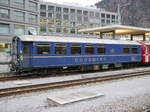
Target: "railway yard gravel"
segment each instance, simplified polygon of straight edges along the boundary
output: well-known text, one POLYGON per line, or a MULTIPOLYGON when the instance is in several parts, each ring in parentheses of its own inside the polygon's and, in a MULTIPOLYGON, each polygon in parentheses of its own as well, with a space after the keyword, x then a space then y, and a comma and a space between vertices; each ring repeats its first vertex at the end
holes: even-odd
POLYGON ((124 79, 107 81, 98 83, 95 83, 77 86, 62 88, 43 91, 18 95, 0 98, 0 112, 143 112, 148 109, 150 109, 150 75, 146 75, 148 76, 143 76, 135 77, 124 79), (68 104, 64 105, 60 105, 46 99, 51 95, 64 94, 65 94, 69 92, 78 91, 88 91, 86 90, 90 91, 104 93, 105 95, 106 96, 94 98, 86 100, 68 104))

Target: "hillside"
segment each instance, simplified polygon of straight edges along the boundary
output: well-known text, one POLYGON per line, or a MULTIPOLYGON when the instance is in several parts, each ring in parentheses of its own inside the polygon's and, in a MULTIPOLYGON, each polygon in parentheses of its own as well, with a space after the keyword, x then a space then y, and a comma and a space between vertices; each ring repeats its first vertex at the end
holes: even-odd
POLYGON ((127 5, 126 6, 121 8, 122 22, 122 24, 134 26, 143 27, 149 27, 150 29, 150 0, 102 0, 102 1, 95 4, 98 8, 104 8, 109 11, 117 12, 117 6, 119 2, 121 7, 122 6, 126 4, 129 4, 127 5))

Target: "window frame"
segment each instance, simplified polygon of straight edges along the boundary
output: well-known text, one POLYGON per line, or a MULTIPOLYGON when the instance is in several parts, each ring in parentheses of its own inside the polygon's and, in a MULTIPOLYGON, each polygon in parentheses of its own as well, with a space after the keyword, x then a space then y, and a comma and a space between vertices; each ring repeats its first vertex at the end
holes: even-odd
POLYGON ((84 47, 84 53, 87 55, 94 55, 95 53, 95 46, 91 44, 86 44, 84 47), (86 49, 90 47, 91 45, 93 49, 93 52, 91 53, 87 52, 89 53, 86 52, 90 50, 86 49))
POLYGON ((9 19, 10 17, 10 10, 9 9, 1 8, 0 9, 0 18, 4 18, 9 19))
POLYGON ((106 52, 106 46, 104 45, 97 45, 97 54, 105 54, 106 52), (103 51, 105 52, 99 52, 99 48, 102 47, 103 47, 103 51))
POLYGON ((123 46, 123 54, 130 54, 130 46, 123 46), (128 49, 128 52, 125 52, 125 49, 128 49))
POLYGON ((131 50, 132 48, 132 54, 138 54, 138 46, 132 46, 131 50), (134 50, 136 47, 136 52, 134 52, 133 48, 134 50))
POLYGON ((70 51, 71 55, 81 55, 82 53, 82 46, 79 44, 72 44, 70 47, 70 51), (80 48, 80 52, 79 50, 80 53, 74 53, 72 52, 73 48, 75 48, 76 47, 80 48))
POLYGON ((67 55, 67 47, 69 46, 66 44, 65 43, 57 43, 54 45, 54 53, 55 55, 67 55), (56 50, 58 50, 57 46, 59 46, 60 48, 63 49, 63 50, 60 50, 61 51, 61 53, 59 52, 57 53, 56 50), (65 48, 64 50, 63 48, 65 48), (61 46, 61 47, 60 46, 61 46), (65 51, 65 52, 64 52, 65 51), (63 53, 62 52, 63 52, 63 53))
POLYGON ((37 11, 38 10, 37 7, 38 9, 38 4, 34 2, 30 1, 29 4, 29 9, 32 11, 37 11))
POLYGON ((23 42, 23 47, 22 51, 23 49, 23 54, 29 54, 30 52, 30 43, 28 42, 23 42), (25 45, 25 44, 28 45, 27 49, 24 48, 26 48, 25 45))
POLYGON ((3 24, 3 23, 0 23, 0 35, 6 35, 10 33, 10 25, 9 24, 3 24), (1 32, 1 31, 3 31, 1 32), (2 30, 1 30, 2 29, 2 30), (5 32, 4 32, 5 31, 5 32))
POLYGON ((51 55, 51 46, 53 46, 49 43, 37 43, 35 44, 36 48, 36 54, 39 55, 51 55), (38 47, 41 48, 39 47, 43 46, 44 44, 44 46, 49 48, 48 51, 44 51, 45 53, 38 53, 38 47), (47 52, 48 53, 46 53, 46 52, 47 52))

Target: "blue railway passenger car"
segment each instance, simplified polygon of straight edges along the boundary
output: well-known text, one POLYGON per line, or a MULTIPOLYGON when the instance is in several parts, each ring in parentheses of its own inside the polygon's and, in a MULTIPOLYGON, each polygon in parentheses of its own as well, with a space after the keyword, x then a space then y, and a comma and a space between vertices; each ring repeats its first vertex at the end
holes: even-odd
POLYGON ((47 36, 43 36, 23 35, 25 36, 15 37, 13 39, 13 44, 12 42, 13 48, 13 66, 13 70, 20 71, 41 70, 46 70, 64 68, 69 69, 74 68, 84 70, 97 70, 103 67, 104 68, 109 66, 110 65, 118 65, 122 66, 123 64, 136 63, 141 62, 141 45, 137 42, 132 41, 114 40, 103 39, 91 38, 68 37, 47 36))

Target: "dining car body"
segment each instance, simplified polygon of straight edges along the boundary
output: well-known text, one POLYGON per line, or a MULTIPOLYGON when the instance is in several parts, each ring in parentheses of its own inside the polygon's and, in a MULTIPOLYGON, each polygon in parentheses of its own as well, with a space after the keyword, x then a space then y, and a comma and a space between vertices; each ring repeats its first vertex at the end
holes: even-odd
POLYGON ((45 70, 50 71, 48 70, 65 69, 79 69, 84 71, 89 70, 98 70, 102 68, 106 68, 110 66, 122 66, 127 64, 136 63, 140 63, 142 59, 142 51, 141 44, 137 42, 132 41, 114 40, 103 39, 95 38, 90 38, 68 37, 46 36, 22 35, 24 36, 17 36, 13 38, 12 45, 13 46, 12 61, 13 67, 12 65, 12 70, 19 71, 23 72, 21 71, 45 70))

